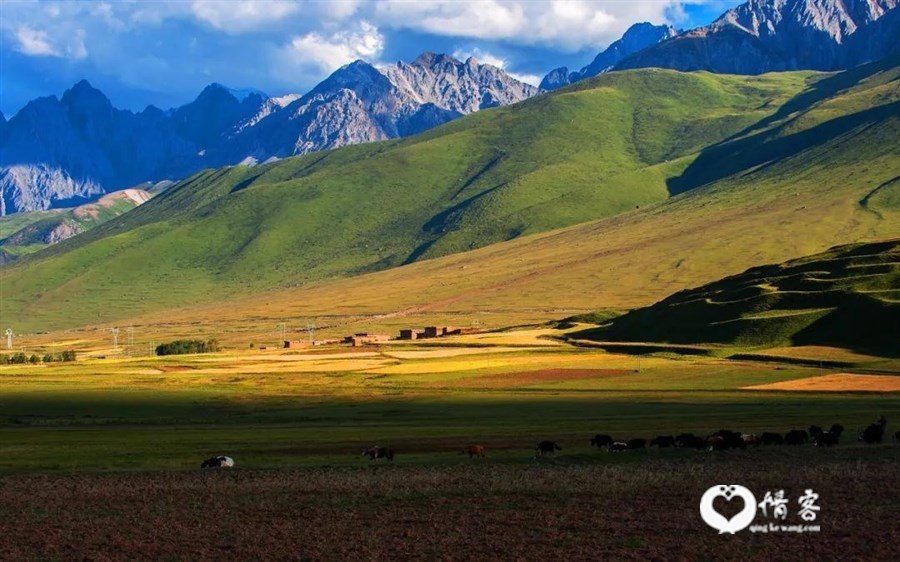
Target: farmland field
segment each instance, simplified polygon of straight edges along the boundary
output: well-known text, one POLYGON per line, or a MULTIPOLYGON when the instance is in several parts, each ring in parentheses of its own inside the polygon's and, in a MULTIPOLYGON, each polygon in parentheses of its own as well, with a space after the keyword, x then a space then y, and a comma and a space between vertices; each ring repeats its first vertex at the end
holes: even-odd
POLYGON ((567 454, 589 454, 588 437, 599 432, 627 438, 691 432, 706 434, 726 426, 748 431, 778 431, 839 422, 855 432, 879 415, 900 418, 900 393, 896 392, 900 369, 894 360, 832 351, 829 356, 855 360, 832 367, 656 352, 639 356, 571 346, 537 336, 561 335, 562 331, 533 329, 480 335, 358 349, 341 347, 325 350, 234 350, 213 354, 155 357, 106 356, 87 353, 78 362, 0 367, 0 471, 159 469, 191 470, 206 456, 225 453, 239 459, 239 467, 260 469, 300 465, 358 465, 361 447, 375 443, 390 444, 398 451, 397 464, 455 462, 458 449, 471 442, 488 445, 493 460, 526 461, 535 442, 546 437, 561 442, 567 454), (839 379, 841 385, 816 391, 807 381, 839 379))
POLYGON ((234 350, 210 354, 142 358, 102 349, 88 350, 76 363, 0 366, 0 559, 102 558, 106 552, 157 559, 210 559, 224 552, 243 560, 277 552, 284 558, 372 558, 389 556, 458 558, 564 556, 568 558, 663 557, 674 547, 689 557, 710 557, 726 543, 767 559, 799 546, 806 557, 824 556, 838 543, 861 549, 860 535, 877 539, 892 529, 870 527, 868 517, 897 522, 898 444, 866 445, 855 442, 857 431, 880 415, 900 419, 900 392, 844 383, 839 392, 744 389, 859 371, 899 380, 897 361, 822 347, 821 355, 844 360, 838 369, 797 364, 656 352, 638 356, 573 346, 556 339, 563 331, 540 328, 362 348, 234 350), (823 537, 737 535, 730 542, 702 524, 695 507, 705 487, 728 481, 798 491, 813 485, 823 498, 823 537), (590 448, 589 437, 602 432, 622 439, 688 432, 704 435, 724 427, 753 432, 780 431, 836 422, 844 424, 848 437, 835 449, 775 446, 714 453, 682 449, 650 449, 617 454, 590 448), (368 462, 359 451, 375 443, 391 446, 397 455, 393 463, 368 462), (234 457, 237 467, 228 471, 199 471, 200 461, 218 453, 234 457), (544 438, 556 441, 564 448, 552 457, 534 458, 533 445, 544 438), (471 459, 459 451, 472 442, 487 446, 488 457, 471 459))

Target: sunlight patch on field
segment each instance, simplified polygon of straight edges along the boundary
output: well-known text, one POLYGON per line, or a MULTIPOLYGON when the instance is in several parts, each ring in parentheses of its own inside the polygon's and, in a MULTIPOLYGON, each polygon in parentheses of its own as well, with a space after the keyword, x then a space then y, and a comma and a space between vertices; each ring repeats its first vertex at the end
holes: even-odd
POLYGON ((395 351, 387 351, 383 353, 386 356, 393 357, 399 359, 436 359, 472 355, 482 355, 523 351, 519 348, 513 347, 493 347, 489 348, 477 347, 471 348, 446 348, 429 350, 395 351))
POLYGON ((883 360, 883 358, 875 356, 862 354, 841 348, 821 346, 797 346, 795 347, 780 347, 767 349, 758 353, 766 356, 791 358, 818 361, 838 361, 852 363, 857 363, 877 361, 883 360))
MULTIPOLYGON (((578 380, 628 376, 634 371, 609 369, 543 369, 532 371, 505 373, 466 378, 454 382, 453 386, 459 388, 481 388, 490 389, 527 387, 544 383, 551 383, 578 380)), ((442 383, 434 383, 433 386, 442 386, 442 383)))
POLYGON ((847 373, 838 373, 768 384, 742 387, 743 390, 801 391, 814 392, 848 392, 857 391, 880 392, 900 392, 900 376, 876 375, 867 375, 847 373))
POLYGON ((539 368, 543 366, 552 366, 556 367, 602 363, 620 358, 619 356, 603 354, 581 354, 549 353, 545 354, 517 356, 513 357, 507 356, 492 358, 418 362, 395 365, 369 371, 374 374, 402 375, 407 374, 433 374, 513 368, 520 372, 524 368, 539 368))
POLYGON ((473 334, 452 337, 454 342, 505 345, 530 346, 560 346, 564 343, 548 338, 550 336, 557 336, 563 333, 562 331, 550 328, 541 328, 543 329, 520 330, 505 332, 497 332, 473 334))

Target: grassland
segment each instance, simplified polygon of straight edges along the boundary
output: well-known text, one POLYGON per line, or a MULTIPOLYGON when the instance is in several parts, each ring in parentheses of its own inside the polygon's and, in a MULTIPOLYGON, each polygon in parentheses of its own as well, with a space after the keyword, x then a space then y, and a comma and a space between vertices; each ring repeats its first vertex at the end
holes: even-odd
POLYGON ((76 363, 0 367, 0 558, 22 560, 104 558, 111 552, 135 558, 210 559, 221 557, 329 559, 350 558, 509 558, 665 558, 676 549, 685 556, 746 558, 747 553, 768 559, 828 556, 839 544, 844 557, 890 558, 896 525, 898 444, 866 445, 855 442, 856 432, 880 414, 892 421, 900 417, 900 391, 846 383, 835 392, 746 389, 758 385, 799 383, 844 372, 878 373, 882 379, 900 379, 900 364, 893 360, 829 348, 808 349, 799 355, 841 358, 842 368, 659 352, 636 356, 562 344, 563 331, 543 328, 482 334, 361 349, 233 350, 212 354, 161 357, 129 356, 126 350, 87 349, 76 363), (820 535, 754 535, 746 532, 724 539, 703 524, 696 511, 703 490, 724 482, 736 482, 758 491, 784 489, 792 497, 811 487, 821 496, 820 535), (689 431, 703 435, 723 427, 755 432, 778 431, 837 422, 847 426, 846 438, 835 448, 773 446, 717 453, 680 449, 630 451, 619 454, 591 449, 588 439, 599 431, 623 439, 689 431), (373 442, 392 447, 398 453, 393 463, 370 463, 358 453, 373 442), (200 471, 199 461, 218 453, 234 457, 237 469, 200 471), (553 439, 564 447, 554 457, 535 459, 532 447, 540 439, 553 439), (468 459, 459 449, 474 442, 487 446, 488 458, 468 459))
POLYGON ((238 167, 206 171, 175 186, 136 211, 0 272, 2 320, 43 330, 202 302, 211 302, 395 267, 578 223, 616 215, 665 200, 670 196, 669 181, 683 173, 701 151, 776 115, 776 110, 824 76, 804 73, 743 77, 644 70, 611 74, 572 89, 540 96, 517 105, 478 113, 407 140, 355 146, 252 168, 238 167))
POLYGON ((137 189, 132 189, 109 193, 95 202, 68 209, 60 209, 26 212, 0 217, 0 254, 10 261, 43 249, 50 245, 49 239, 53 238, 52 234, 60 229, 65 229, 73 233, 84 232, 131 210, 151 196, 149 192, 137 189))
POLYGON ((900 238, 884 242, 838 246, 826 252, 780 264, 760 266, 701 287, 679 292, 652 306, 635 310, 611 320, 600 327, 573 334, 575 338, 622 341, 658 341, 684 344, 709 343, 769 347, 791 344, 801 346, 829 345, 900 357, 900 238))
MULTIPOLYGON (((209 304, 229 288, 205 277, 194 284, 192 260, 180 260, 178 273, 147 259, 128 258, 129 233, 104 238, 127 264, 74 260, 75 250, 62 256, 0 270, 0 319, 20 332, 84 325, 76 331, 48 336, 46 340, 107 340, 110 323, 134 326, 143 342, 213 334, 235 346, 274 340, 273 327, 285 321, 294 337, 303 337, 305 324, 315 319, 324 335, 341 335, 349 329, 384 331, 426 324, 470 325, 474 319, 489 328, 546 321, 600 309, 618 311, 649 305, 676 292, 708 283, 764 263, 777 263, 819 252, 839 244, 900 236, 900 210, 892 203, 900 157, 895 140, 900 130, 900 117, 888 111, 897 98, 894 66, 876 65, 859 70, 856 75, 841 74, 819 79, 781 109, 713 150, 718 152, 738 143, 743 154, 752 154, 747 138, 764 154, 771 143, 786 137, 803 149, 762 165, 741 159, 749 168, 725 178, 714 178, 668 200, 612 217, 370 274, 306 284, 300 276, 293 278, 299 287, 261 291, 255 280, 242 280, 240 294, 209 304), (831 124, 811 139, 805 131, 817 124, 831 124), (886 116, 866 113, 861 107, 881 107, 886 116), (194 304, 170 310, 169 304, 186 299, 194 304), (830 128, 836 118, 844 125, 840 134, 830 128), (119 273, 145 271, 140 280, 119 273), (46 268, 65 273, 66 282, 46 268)), ((170 195, 165 212, 173 213, 204 192, 202 177, 170 195)), ((262 284, 282 266, 255 263, 254 275, 262 284)), ((327 154, 327 160, 376 149, 369 146, 327 154)), ((120 220, 135 221, 150 207, 144 206, 120 220)), ((155 249, 161 256, 180 246, 175 242, 155 249)), ((211 220, 217 211, 210 195, 206 216, 211 220)), ((700 182, 697 168, 689 173, 691 185, 700 182)), ((221 175, 250 173, 236 170, 216 172, 221 175)), ((410 139, 411 147, 424 139, 410 139)))
MULTIPOLYGON (((726 425, 750 431, 780 430, 839 421, 853 430, 870 422, 875 411, 892 418, 900 414, 900 394, 844 384, 841 392, 781 392, 744 390, 753 386, 796 381, 853 370, 897 378, 900 364, 872 356, 836 368, 659 353, 634 356, 535 341, 529 346, 494 345, 481 339, 477 348, 460 341, 441 347, 419 344, 391 345, 359 351, 343 348, 322 352, 244 351, 173 357, 84 358, 75 363, 0 367, 0 471, 148 469, 192 469, 200 457, 227 451, 248 468, 359 463, 358 450, 372 442, 391 443, 401 454, 397 463, 457 463, 459 448, 470 442, 485 443, 496 461, 526 462, 533 443, 543 438, 558 439, 573 458, 589 455, 588 437, 599 431, 629 438, 684 431, 707 433, 726 425)), ((505 342, 517 336, 516 332, 497 335, 505 342)), ((534 332, 523 331, 519 342, 527 341, 534 332)))

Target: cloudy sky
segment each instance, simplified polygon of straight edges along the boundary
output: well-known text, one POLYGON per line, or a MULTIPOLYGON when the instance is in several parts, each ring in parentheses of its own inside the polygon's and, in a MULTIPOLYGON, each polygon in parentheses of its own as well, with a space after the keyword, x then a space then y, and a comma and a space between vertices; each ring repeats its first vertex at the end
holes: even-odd
POLYGON ((377 65, 412 59, 425 50, 450 53, 462 58, 470 56, 501 67, 521 79, 535 83, 548 71, 561 65, 579 69, 635 22, 647 21, 689 28, 707 24, 739 1, 711 0, 369 0, 252 0, 164 0, 66 1, 0 0, 0 109, 8 118, 34 97, 59 94, 83 77, 105 92, 117 107, 139 110, 151 103, 165 109, 191 101, 205 85, 215 81, 233 88, 255 87, 269 94, 303 93, 342 65, 360 58, 377 65))

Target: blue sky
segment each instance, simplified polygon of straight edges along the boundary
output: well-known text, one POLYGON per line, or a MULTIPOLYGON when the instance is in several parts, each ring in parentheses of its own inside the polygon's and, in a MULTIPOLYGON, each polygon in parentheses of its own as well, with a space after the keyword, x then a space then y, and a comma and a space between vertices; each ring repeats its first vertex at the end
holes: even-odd
POLYGON ((215 81, 235 88, 255 87, 271 95, 305 92, 341 65, 359 58, 380 65, 402 60, 410 61, 423 51, 445 52, 498 65, 517 77, 533 82, 555 67, 581 68, 634 22, 668 23, 684 29, 707 24, 739 1, 599 0, 324 0, 171 0, 65 1, 1 0, 0 5, 0 109, 8 118, 34 97, 60 94, 75 82, 84 78, 106 93, 117 107, 139 110, 151 103, 165 109, 191 101, 205 85, 215 81))

